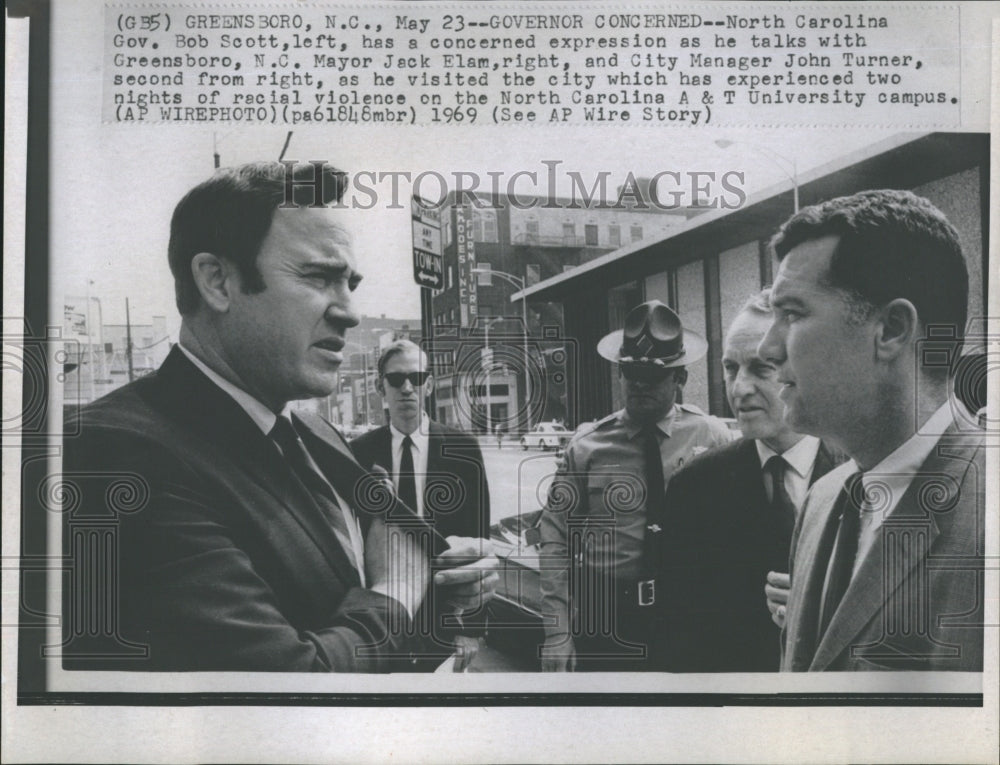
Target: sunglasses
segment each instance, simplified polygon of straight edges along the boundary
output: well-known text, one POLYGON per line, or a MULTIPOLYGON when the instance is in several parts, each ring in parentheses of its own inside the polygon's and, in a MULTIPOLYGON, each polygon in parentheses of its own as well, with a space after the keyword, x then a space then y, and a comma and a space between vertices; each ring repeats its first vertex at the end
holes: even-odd
POLYGON ((418 388, 424 384, 429 376, 429 372, 425 371, 419 371, 410 373, 396 372, 384 373, 384 378, 393 388, 401 388, 405 381, 409 380, 411 384, 414 388, 418 388))
POLYGON ((658 383, 663 381, 670 377, 673 372, 673 368, 666 368, 645 364, 621 364, 620 369, 621 375, 627 380, 633 382, 658 383))

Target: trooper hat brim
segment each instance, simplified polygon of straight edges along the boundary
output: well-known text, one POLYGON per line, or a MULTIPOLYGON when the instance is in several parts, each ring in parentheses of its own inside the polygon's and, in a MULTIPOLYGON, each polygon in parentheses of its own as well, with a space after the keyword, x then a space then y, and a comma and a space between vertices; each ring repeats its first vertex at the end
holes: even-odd
POLYGON ((623 342, 624 330, 619 329, 611 332, 602 338, 597 345, 597 351, 600 356, 614 363, 642 363, 665 368, 679 367, 686 366, 699 360, 706 355, 708 347, 707 341, 699 335, 686 329, 683 334, 684 350, 678 358, 667 361, 663 359, 646 357, 632 357, 622 358, 621 353, 623 342))

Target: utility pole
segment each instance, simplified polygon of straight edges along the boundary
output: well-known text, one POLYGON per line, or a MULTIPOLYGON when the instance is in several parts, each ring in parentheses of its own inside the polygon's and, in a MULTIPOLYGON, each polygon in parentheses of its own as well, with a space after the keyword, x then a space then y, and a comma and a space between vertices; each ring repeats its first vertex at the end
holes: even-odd
POLYGON ((128 376, 129 382, 134 381, 133 356, 130 317, 129 299, 126 296, 126 354, 128 369, 128 376))
POLYGON ((93 281, 88 279, 86 289, 86 306, 87 348, 89 383, 89 398, 88 403, 94 401, 96 397, 95 376, 96 361, 97 357, 94 352, 93 337, 93 328, 91 316, 91 301, 90 286, 93 281))

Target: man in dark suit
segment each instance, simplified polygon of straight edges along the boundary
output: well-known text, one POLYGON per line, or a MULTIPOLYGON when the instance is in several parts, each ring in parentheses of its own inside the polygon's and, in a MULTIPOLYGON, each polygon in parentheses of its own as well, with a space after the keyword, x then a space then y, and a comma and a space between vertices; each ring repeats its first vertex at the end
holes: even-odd
POLYGON ((777 367, 788 425, 820 437, 845 451, 852 459, 820 480, 808 495, 794 541, 783 670, 982 670, 984 609, 984 439, 975 419, 954 396, 951 373, 958 361, 966 323, 968 287, 967 268, 956 230, 931 203, 906 191, 868 191, 801 210, 784 224, 773 244, 781 264, 772 290, 773 321, 758 350, 761 356, 777 367))
POLYGON ((436 563, 427 559, 428 530, 359 466, 339 433, 320 418, 285 414, 289 401, 327 395, 334 390, 346 331, 359 322, 350 296, 362 278, 343 211, 324 207, 341 196, 344 175, 327 167, 292 170, 279 163, 259 163, 220 171, 182 198, 172 217, 169 256, 182 322, 179 342, 157 372, 120 389, 84 409, 65 444, 65 481, 77 489, 67 504, 66 554, 74 556, 73 576, 66 587, 64 667, 84 669, 295 671, 383 671, 408 668, 424 637, 414 626, 415 615, 436 604, 461 611, 480 607, 495 587, 496 575, 485 560, 434 572, 433 567, 480 557, 479 544, 456 539, 436 563), (99 519, 116 539, 94 573, 84 569, 87 551, 102 540, 79 534, 80 518, 99 519), (88 639, 94 608, 103 609, 101 641, 88 639), (122 484, 135 492, 123 501, 122 484))
POLYGON ((796 433, 784 423, 775 366, 758 357, 757 348, 772 319, 768 289, 752 297, 731 324, 725 338, 722 359, 728 401, 744 437, 699 455, 673 476, 667 489, 664 564, 666 670, 698 672, 777 672, 780 662, 780 622, 784 615, 789 551, 795 519, 810 485, 843 459, 814 437, 796 433), (762 594, 766 589, 770 595, 767 609, 762 594))
MULTIPOLYGON (((380 466, 390 475, 399 498, 413 508, 443 536, 478 537, 489 538, 490 500, 486 473, 478 441, 470 435, 431 420, 424 411, 424 401, 433 388, 433 378, 428 369, 426 354, 413 342, 404 339, 393 342, 383 350, 378 361, 378 389, 388 408, 390 423, 352 440, 351 446, 359 462, 366 467, 380 466)), ((455 668, 461 670, 470 663, 478 651, 478 639, 471 635, 458 634, 454 638, 457 654, 455 668)))

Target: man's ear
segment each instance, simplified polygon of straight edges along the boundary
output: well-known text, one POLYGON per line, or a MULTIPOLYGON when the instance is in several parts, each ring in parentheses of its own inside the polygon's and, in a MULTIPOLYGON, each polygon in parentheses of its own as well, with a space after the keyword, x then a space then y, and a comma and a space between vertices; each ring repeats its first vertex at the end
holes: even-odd
POLYGON ((194 282, 200 294, 202 301, 212 310, 219 313, 226 313, 229 309, 231 296, 234 290, 239 289, 239 285, 235 277, 235 269, 226 261, 211 253, 201 252, 194 255, 191 262, 191 269, 194 282))
POLYGON ((682 368, 677 368, 674 374, 674 377, 676 385, 683 387, 686 382, 688 378, 688 373, 686 367, 680 367, 682 368))
POLYGON ((434 377, 429 374, 425 382, 423 396, 425 397, 430 396, 434 388, 434 377))
POLYGON ((385 384, 384 377, 379 376, 376 381, 375 387, 378 392, 383 398, 386 396, 385 389, 385 384))
POLYGON ((898 357, 915 342, 919 328, 919 320, 916 308, 909 300, 898 298, 891 301, 881 309, 875 339, 875 349, 877 357, 884 360, 890 360, 898 357))

